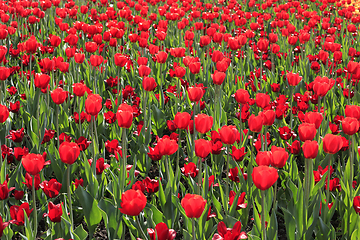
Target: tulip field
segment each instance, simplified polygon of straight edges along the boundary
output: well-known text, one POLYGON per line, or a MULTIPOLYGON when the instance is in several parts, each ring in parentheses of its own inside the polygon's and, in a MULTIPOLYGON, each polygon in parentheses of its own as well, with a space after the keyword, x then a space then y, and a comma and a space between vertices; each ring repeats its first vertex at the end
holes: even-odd
POLYGON ((359 4, 348 0, 90 0, 13 0, 0 2, 0 239, 52 239, 190 240, 287 239, 291 240, 328 239, 360 240, 360 86, 359 4))

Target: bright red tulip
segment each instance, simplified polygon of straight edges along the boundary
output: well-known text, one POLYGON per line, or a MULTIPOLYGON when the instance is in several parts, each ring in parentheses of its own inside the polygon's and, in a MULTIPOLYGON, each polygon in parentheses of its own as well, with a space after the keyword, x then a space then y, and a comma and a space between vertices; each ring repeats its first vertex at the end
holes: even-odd
POLYGON ((307 123, 311 123, 315 124, 315 128, 318 129, 319 129, 320 126, 322 122, 323 118, 322 114, 318 112, 307 112, 305 115, 304 121, 307 123))
POLYGON ((256 117, 253 113, 249 118, 248 120, 249 130, 253 132, 261 132, 263 124, 263 118, 262 114, 260 114, 257 116, 256 117))
POLYGON ((186 112, 179 112, 175 115, 174 122, 175 124, 178 129, 187 129, 189 125, 191 118, 190 114, 186 112))
POLYGON ((204 139, 198 139, 196 140, 195 141, 195 152, 196 156, 200 157, 201 158, 206 158, 208 156, 212 149, 212 142, 204 139))
POLYGON ((63 89, 59 87, 55 89, 51 92, 51 97, 55 104, 59 105, 60 104, 64 103, 69 94, 68 93, 68 92, 63 90, 63 89))
POLYGON ((6 121, 9 116, 9 111, 7 107, 3 105, 0 104, 0 123, 4 123, 6 121))
POLYGON ((168 137, 162 137, 158 142, 156 147, 157 147, 161 156, 165 155, 169 155, 167 156, 174 154, 178 149, 178 145, 176 141, 174 140, 172 140, 168 137))
POLYGON ((90 94, 85 101, 85 109, 86 113, 92 115, 90 116, 95 116, 99 113, 102 108, 102 98, 100 95, 96 94, 90 94))
POLYGON ((315 136, 317 131, 315 127, 315 124, 311 123, 303 123, 299 125, 298 129, 299 137, 302 142, 304 142, 308 140, 313 140, 315 136))
POLYGON ((271 158, 272 152, 270 151, 266 151, 262 152, 258 152, 258 153, 255 160, 258 165, 259 166, 264 165, 269 166, 271 162, 271 158))
POLYGON ((184 198, 181 201, 181 206, 184 208, 186 216, 189 218, 199 218, 202 214, 206 205, 206 203, 207 201, 202 198, 202 196, 194 194, 186 194, 184 198))
POLYGON ((154 91, 157 85, 157 84, 154 78, 150 77, 145 77, 143 81, 142 80, 142 85, 145 91, 150 91, 148 92, 154 91))
POLYGON ((48 213, 46 213, 42 216, 45 217, 49 217, 50 221, 53 222, 61 222, 61 217, 63 213, 62 210, 62 204, 60 203, 56 205, 54 204, 50 201, 48 204, 48 213))
POLYGON ((103 61, 104 60, 102 56, 100 55, 91 55, 90 58, 90 62, 93 67, 98 67, 103 61))
POLYGON ((282 168, 285 166, 287 159, 288 161, 289 155, 284 148, 282 148, 274 146, 272 146, 271 151, 272 153, 270 159, 271 157, 271 165, 274 167, 278 168, 282 168))
POLYGON ((358 119, 356 120, 360 120, 360 106, 354 105, 346 105, 345 110, 345 116, 348 117, 352 117, 358 119))
POLYGON ((200 100, 204 94, 204 92, 202 88, 200 87, 189 87, 188 90, 188 94, 190 101, 195 102, 201 101, 200 100))
POLYGON ((87 86, 85 84, 81 83, 74 83, 73 86, 72 85, 74 95, 79 96, 77 97, 81 97, 85 94, 87 86))
POLYGON ((33 210, 32 208, 30 211, 29 203, 25 202, 26 203, 22 203, 20 206, 14 205, 10 207, 10 213, 12 220, 9 222, 18 226, 23 226, 25 222, 24 209, 28 218, 29 217, 33 210))
POLYGON ((268 94, 262 93, 257 93, 256 98, 256 100, 255 101, 257 106, 263 109, 268 106, 270 105, 270 96, 268 94))
POLYGON ((225 79, 226 75, 225 73, 221 72, 215 71, 213 75, 212 74, 213 83, 217 85, 221 85, 225 79))
POLYGON ((48 85, 50 81, 50 76, 46 74, 36 74, 34 80, 35 87, 40 88, 42 89, 47 88, 48 85))
POLYGON ((324 138, 323 139, 323 146, 324 152, 331 154, 333 154, 337 153, 341 149, 343 145, 343 141, 341 136, 330 134, 326 134, 324 138))
POLYGON ((156 225, 155 230, 153 229, 148 228, 147 231, 150 237, 150 240, 174 240, 176 236, 176 231, 172 229, 169 229, 165 223, 161 222, 156 225))
POLYGON ((319 149, 318 142, 316 141, 312 141, 306 140, 308 141, 305 141, 302 147, 303 152, 306 159, 315 159, 318 154, 318 147, 319 149))
POLYGON ((355 118, 351 117, 347 117, 342 120, 342 126, 343 132, 347 135, 352 135, 359 131, 359 121, 355 118))
POLYGON ((118 123, 119 127, 128 129, 132 125, 133 117, 133 110, 131 106, 125 103, 124 103, 119 106, 117 111, 116 116, 118 123))
POLYGON ((124 67, 127 62, 128 61, 126 56, 125 56, 120 53, 116 53, 114 56, 114 61, 115 65, 120 67, 124 67))
POLYGON ((235 92, 234 96, 236 101, 241 104, 245 104, 249 102, 250 98, 250 96, 247 90, 243 89, 239 89, 235 92))
POLYGON ((297 72, 297 74, 290 72, 288 73, 287 74, 287 79, 290 86, 297 86, 302 79, 302 78, 297 72))
POLYGON ((140 213, 145 208, 147 201, 147 199, 145 195, 140 190, 136 190, 130 189, 128 190, 122 194, 121 199, 121 207, 120 209, 121 213, 131 216, 138 216, 140 213))
POLYGON ((224 125, 220 130, 219 128, 219 132, 221 140, 222 143, 230 145, 235 144, 233 143, 237 140, 236 139, 238 132, 235 126, 230 126, 224 125))
POLYGON ((79 145, 73 142, 68 142, 64 141, 66 142, 61 143, 59 149, 59 153, 61 161, 67 164, 73 164, 76 160, 78 157, 80 153, 80 150, 79 145))
POLYGON ((57 197, 61 189, 62 185, 63 184, 59 183, 56 179, 52 179, 48 181, 44 181, 39 185, 40 187, 44 192, 47 197, 52 198, 57 197))
POLYGON ((45 162, 45 161, 42 155, 38 154, 36 154, 30 153, 32 154, 28 154, 22 158, 22 164, 27 172, 32 175, 36 175, 43 169, 45 162))
POLYGON ((271 110, 266 110, 262 112, 263 124, 265 126, 269 126, 273 125, 273 124, 275 120, 275 111, 271 110))
POLYGON ((356 213, 360 215, 360 196, 356 196, 356 198, 355 196, 353 202, 353 206, 354 208, 356 213))
POLYGON ((0 67, 0 79, 1 81, 5 81, 10 75, 10 69, 6 67, 0 67))
POLYGON ((211 129, 213 125, 213 117, 205 114, 199 114, 195 116, 195 127, 197 132, 204 134, 211 130, 211 129))
POLYGON ((278 174, 277 169, 263 165, 261 166, 256 167, 253 169, 252 178, 254 183, 257 188, 261 190, 266 190, 270 188, 277 180, 278 178, 278 174))

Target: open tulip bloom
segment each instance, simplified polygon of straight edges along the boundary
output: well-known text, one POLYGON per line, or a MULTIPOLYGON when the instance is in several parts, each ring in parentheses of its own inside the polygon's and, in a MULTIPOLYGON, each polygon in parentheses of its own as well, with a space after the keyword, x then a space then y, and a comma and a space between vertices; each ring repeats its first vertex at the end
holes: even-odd
POLYGON ((359 90, 360 71, 359 10, 356 0, 267 1, 249 0, 187 1, 123 0, 63 1, 59 0, 29 1, 2 1, 0 5, 0 131, 1 162, 0 177, 0 238, 86 239, 101 238, 154 240, 183 239, 202 240, 215 239, 234 240, 250 238, 259 239, 360 239, 359 214, 360 105, 359 90))

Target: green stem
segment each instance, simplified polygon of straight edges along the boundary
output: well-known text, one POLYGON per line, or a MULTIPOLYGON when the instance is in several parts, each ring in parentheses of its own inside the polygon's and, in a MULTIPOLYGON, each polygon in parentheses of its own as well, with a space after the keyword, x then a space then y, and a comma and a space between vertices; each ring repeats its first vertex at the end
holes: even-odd
POLYGON ((126 138, 126 130, 124 127, 122 130, 122 162, 123 160, 122 167, 122 175, 121 188, 123 194, 125 187, 126 181, 126 157, 127 153, 126 146, 127 145, 126 138))
POLYGON ((56 105, 56 112, 55 121, 57 136, 58 136, 57 139, 58 149, 60 145, 60 137, 59 126, 58 122, 59 116, 59 107, 60 106, 56 105))
POLYGON ((195 227, 195 218, 192 218, 192 234, 193 240, 196 240, 195 227))
POLYGON ((168 181, 168 182, 171 181, 170 173, 169 168, 169 160, 167 155, 166 154, 165 163, 165 170, 167 175, 168 181))
POLYGON ((82 130, 81 115, 81 108, 80 101, 80 97, 77 97, 77 101, 79 109, 78 115, 79 117, 79 137, 82 136, 82 130))
POLYGON ((263 232, 262 239, 265 240, 267 239, 266 235, 266 231, 265 214, 265 208, 266 210, 265 201, 265 191, 263 190, 261 190, 261 194, 262 208, 261 224, 262 232, 263 232))
POLYGON ((327 203, 331 203, 330 190, 330 181, 331 173, 330 169, 331 165, 332 154, 329 154, 329 160, 327 174, 327 182, 326 201, 327 203))
POLYGON ((275 210, 276 212, 277 208, 277 186, 278 184, 276 180, 274 187, 274 193, 273 206, 273 210, 275 210))
POLYGON ((198 181, 198 194, 201 195, 202 178, 202 158, 199 158, 199 166, 198 181))
POLYGON ((293 88, 295 87, 291 86, 290 89, 291 87, 290 98, 290 127, 292 131, 293 123, 293 115, 292 110, 293 94, 293 88))
POLYGON ((34 223, 34 239, 36 239, 37 233, 37 214, 36 203, 36 199, 35 182, 35 176, 32 176, 32 190, 33 206, 34 223))
POLYGON ((142 228, 140 223, 139 216, 136 216, 136 221, 140 230, 142 236, 144 240, 148 240, 148 239, 145 234, 142 228))
POLYGON ((70 216, 71 224, 70 228, 71 232, 74 224, 73 215, 72 205, 71 194, 71 188, 70 190, 71 184, 70 179, 71 165, 68 164, 67 171, 67 192, 69 204, 70 212, 70 216))
POLYGON ((179 160, 180 156, 178 155, 180 155, 181 141, 181 129, 179 129, 178 143, 178 147, 179 146, 177 151, 176 166, 176 172, 180 171, 179 170, 179 160))
POLYGON ((229 157, 230 153, 229 148, 229 144, 227 144, 227 156, 226 171, 227 176, 226 177, 226 196, 228 199, 229 195, 229 188, 230 184, 229 173, 229 164, 230 160, 229 157))

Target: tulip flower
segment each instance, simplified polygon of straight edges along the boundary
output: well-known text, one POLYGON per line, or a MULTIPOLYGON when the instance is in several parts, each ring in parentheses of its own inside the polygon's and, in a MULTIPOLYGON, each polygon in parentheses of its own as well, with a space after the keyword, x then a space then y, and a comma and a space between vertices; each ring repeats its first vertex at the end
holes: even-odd
POLYGON ((133 111, 132 107, 125 103, 124 103, 119 106, 117 111, 116 116, 118 123, 119 127, 128 129, 129 127, 130 129, 133 119, 133 111))
POLYGON ((205 114, 199 114, 195 116, 195 127, 197 132, 204 134, 211 130, 211 129, 213 125, 213 117, 205 114))
POLYGON ((358 133, 359 127, 359 121, 355 118, 351 117, 347 117, 342 120, 342 126, 343 132, 347 135, 354 135, 357 131, 358 133))
POLYGON ((137 190, 129 189, 122 194, 121 199, 120 209, 121 213, 131 216, 138 216, 142 210, 146 207, 147 200, 145 196, 141 191, 137 190))
POLYGON ((85 109, 86 113, 91 115, 92 116, 96 116, 100 111, 102 107, 102 98, 100 95, 96 94, 90 94, 85 101, 85 109))
POLYGON ((207 201, 202 198, 202 196, 194 194, 186 194, 184 198, 181 201, 181 206, 184 208, 186 216, 189 218, 200 218, 204 210, 207 201))
POLYGON ((24 209, 27 216, 28 218, 34 209, 31 209, 30 211, 29 203, 25 202, 26 203, 22 203, 20 206, 14 205, 10 207, 10 215, 12 219, 11 221, 10 219, 10 223, 15 224, 18 226, 23 226, 25 222, 24 209))
POLYGON ((62 210, 62 203, 60 203, 56 205, 54 204, 50 201, 48 204, 48 213, 44 213, 43 216, 44 217, 49 217, 50 221, 53 222, 61 222, 61 217, 63 213, 62 210))
POLYGON ((316 132, 315 124, 309 123, 303 123, 299 125, 298 129, 299 137, 302 142, 304 142, 308 140, 313 140, 315 136, 317 131, 316 132))

